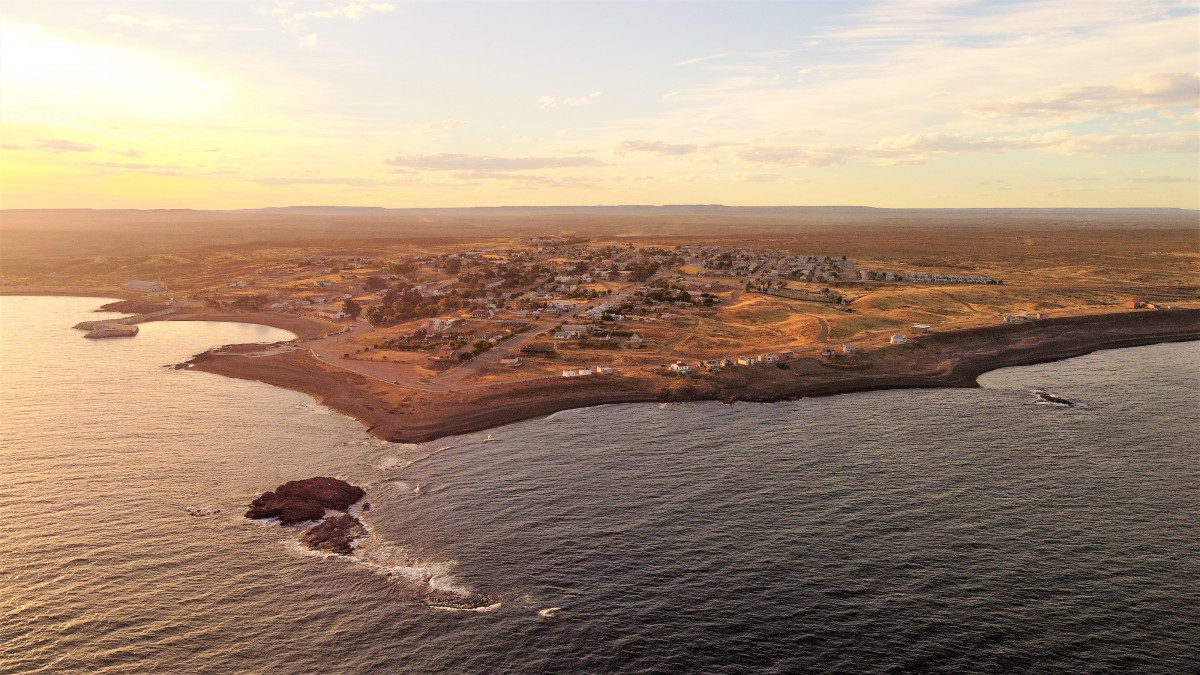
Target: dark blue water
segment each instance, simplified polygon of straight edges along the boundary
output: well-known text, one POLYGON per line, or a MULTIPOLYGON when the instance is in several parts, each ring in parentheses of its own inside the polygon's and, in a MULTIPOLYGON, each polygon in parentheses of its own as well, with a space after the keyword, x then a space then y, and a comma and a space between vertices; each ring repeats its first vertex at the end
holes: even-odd
POLYGON ((4 297, 0 471, 0 672, 1197 672, 1200 640, 1200 343, 1152 346, 987 374, 982 389, 878 392, 776 404, 627 405, 572 411, 496 430, 422 445, 387 444, 369 438, 357 423, 315 407, 307 397, 253 383, 158 367, 255 327, 149 324, 132 342, 99 346, 67 330, 96 301, 35 299, 39 312, 4 297), (289 478, 333 474, 367 487, 372 533, 352 560, 302 553, 294 543, 296 531, 244 521, 239 512, 252 496, 289 478), (485 594, 496 602, 486 612, 431 609, 413 595, 420 586, 485 594), (35 367, 40 386, 25 386, 31 357, 52 347, 61 358, 35 367), (1073 409, 1034 403, 1038 387, 1082 403, 1073 409), (188 506, 222 512, 193 518, 188 506))

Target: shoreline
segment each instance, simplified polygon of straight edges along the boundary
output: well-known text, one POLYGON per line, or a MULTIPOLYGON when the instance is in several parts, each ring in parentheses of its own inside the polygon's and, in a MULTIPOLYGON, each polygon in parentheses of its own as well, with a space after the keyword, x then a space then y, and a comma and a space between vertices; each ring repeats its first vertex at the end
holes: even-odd
MULTIPOLYGON (((607 404, 698 401, 745 402, 774 402, 809 397, 893 389, 978 387, 977 376, 996 369, 1057 361, 1103 350, 1200 339, 1200 309, 1185 309, 1088 315, 930 334, 905 345, 883 348, 857 355, 849 365, 836 365, 814 358, 795 359, 788 371, 766 366, 730 367, 715 375, 669 376, 655 368, 643 368, 628 375, 593 377, 583 381, 552 378, 446 392, 405 389, 321 362, 304 349, 251 358, 239 353, 201 353, 188 362, 195 370, 269 384, 305 393, 333 410, 361 421, 375 437, 392 442, 420 443, 454 435, 477 432, 566 410, 607 404)), ((230 320, 222 315, 203 315, 188 320, 230 320)))

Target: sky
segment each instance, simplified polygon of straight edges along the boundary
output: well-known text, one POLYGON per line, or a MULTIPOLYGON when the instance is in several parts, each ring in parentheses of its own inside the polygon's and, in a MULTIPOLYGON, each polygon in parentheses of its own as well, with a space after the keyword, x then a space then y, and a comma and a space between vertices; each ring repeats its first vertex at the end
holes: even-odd
POLYGON ((854 205, 885 207, 1200 207, 1200 10, 1193 0, 1049 0, 1033 2, 955 0, 764 2, 412 2, 369 0, 118 1, 0 0, 0 208, 173 208, 228 209, 296 205, 412 207, 635 204, 854 205))

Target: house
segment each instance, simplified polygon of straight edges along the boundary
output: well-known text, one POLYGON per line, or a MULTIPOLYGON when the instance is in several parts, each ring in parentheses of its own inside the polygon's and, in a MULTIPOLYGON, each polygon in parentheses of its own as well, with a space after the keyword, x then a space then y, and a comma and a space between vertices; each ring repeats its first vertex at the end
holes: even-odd
POLYGON ((789 350, 780 352, 778 356, 780 360, 792 360, 794 357, 794 352, 789 350))
POLYGON ((1139 301, 1129 301, 1125 303, 1125 308, 1130 309, 1135 309, 1143 307, 1145 305, 1139 301))
POLYGON ((835 357, 835 352, 831 349, 826 349, 821 352, 821 357, 829 359, 835 357))
POLYGON ((455 350, 447 348, 442 348, 435 351, 430 355, 430 359, 436 362, 454 362, 459 360, 455 350))
POLYGON ((894 345, 905 344, 910 341, 904 336, 899 334, 894 334, 890 339, 890 343, 894 345))
POLYGON ((579 333, 576 331, 559 330, 561 331, 557 331, 553 334, 553 338, 557 340, 566 340, 575 339, 579 337, 579 333))
POLYGON ((562 377, 567 378, 573 378, 578 376, 577 370, 562 370, 562 377))
POLYGON ((849 343, 842 343, 842 349, 843 353, 848 354, 853 354, 858 350, 854 346, 849 343))
POLYGON ((749 366, 754 365, 758 363, 758 359, 752 357, 738 356, 735 362, 739 365, 749 366))
POLYGON ((613 367, 608 366, 599 365, 595 367, 596 374, 609 375, 613 374, 613 367))
POLYGON ((780 361, 780 356, 777 354, 765 354, 760 357, 760 362, 776 362, 780 361))
POLYGON ((590 368, 586 367, 577 370, 577 376, 589 376, 594 374, 590 368))
POLYGON ((690 368, 685 362, 681 361, 677 361, 668 367, 672 371, 678 374, 687 374, 691 372, 690 368))
POLYGON ((718 361, 720 366, 724 367, 733 366, 735 363, 734 359, 730 357, 726 357, 718 361))
POLYGON ((246 288, 248 285, 244 282, 227 282, 225 286, 232 288, 246 288))
POLYGON ((916 330, 917 332, 924 333, 929 333, 930 329, 929 325, 920 324, 912 325, 912 329, 916 330))
POLYGON ((332 282, 325 280, 315 282, 315 286, 325 288, 332 286, 332 282))
POLYGON ((644 341, 642 337, 638 333, 634 333, 627 341, 625 341, 624 345, 632 349, 640 349, 644 341))
POLYGON ((478 309, 472 312, 472 317, 475 318, 486 319, 492 317, 493 313, 492 311, 485 309, 478 309))

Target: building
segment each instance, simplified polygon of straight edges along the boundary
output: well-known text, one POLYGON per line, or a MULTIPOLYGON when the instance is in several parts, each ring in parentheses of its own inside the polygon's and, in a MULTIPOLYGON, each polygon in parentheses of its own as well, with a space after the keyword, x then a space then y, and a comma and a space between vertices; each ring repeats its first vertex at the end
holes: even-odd
POLYGON ((676 373, 681 374, 687 374, 691 372, 690 368, 685 362, 681 361, 677 361, 669 366, 670 370, 676 373))
POLYGON ((637 333, 635 333, 623 344, 627 347, 633 349, 640 349, 644 341, 642 337, 637 333))
POLYGON ((910 341, 904 336, 899 334, 895 334, 890 338, 890 343, 894 345, 905 344, 910 341))
POLYGON ((754 365, 758 363, 758 359, 752 357, 738 356, 735 362, 739 365, 749 366, 754 365))
POLYGON ((608 366, 599 365, 595 367, 596 374, 609 375, 613 374, 613 367, 608 366))
POLYGON ((578 376, 577 370, 562 370, 562 377, 567 378, 573 378, 578 376))
POLYGON ((523 364, 522 363, 519 358, 520 357, 507 357, 499 359, 502 366, 513 367, 517 367, 523 364))
POLYGON ((842 349, 843 353, 848 354, 854 354, 857 350, 852 344, 848 343, 842 343, 842 349))
POLYGON ((764 354, 758 359, 762 362, 776 362, 780 361, 780 356, 777 354, 764 354))
POLYGON ((930 329, 930 325, 920 324, 912 325, 912 329, 918 332, 923 333, 929 333, 930 329))
POLYGON ((792 360, 794 357, 794 352, 789 350, 780 352, 778 356, 779 356, 780 360, 792 360))

